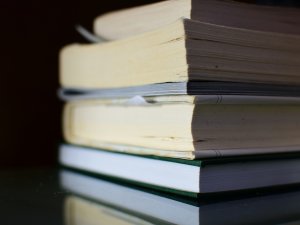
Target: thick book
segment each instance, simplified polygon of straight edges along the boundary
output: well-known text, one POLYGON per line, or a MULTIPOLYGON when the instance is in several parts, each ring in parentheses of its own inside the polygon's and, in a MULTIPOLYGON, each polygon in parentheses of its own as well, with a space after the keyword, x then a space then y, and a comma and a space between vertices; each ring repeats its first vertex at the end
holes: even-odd
POLYGON ((128 38, 105 43, 87 44, 72 44, 63 48, 60 54, 60 82, 63 88, 84 89, 114 88, 131 87, 169 82, 176 83, 181 82, 218 81, 271 84, 278 85, 300 85, 300 35, 259 31, 223 26, 186 19, 180 19, 156 30, 128 38))
POLYGON ((130 153, 189 159, 274 153, 300 151, 300 109, 299 98, 276 98, 258 97, 254 98, 241 96, 237 96, 230 98, 214 96, 180 96, 172 97, 168 96, 143 98, 138 96, 130 99, 116 99, 81 101, 71 101, 65 105, 63 122, 65 140, 70 143, 80 145, 130 153))
POLYGON ((185 198, 173 195, 168 195, 147 189, 142 189, 132 186, 126 186, 122 184, 69 171, 61 171, 60 176, 60 180, 61 186, 73 195, 65 201, 65 216, 67 225, 84 224, 103 224, 103 221, 126 222, 137 224, 171 224, 194 225, 216 225, 220 224, 224 225, 257 224, 298 224, 300 220, 300 194, 299 190, 279 191, 271 193, 257 193, 248 195, 232 196, 225 197, 215 196, 205 200, 185 198))
POLYGON ((255 30, 287 33, 294 34, 300 34, 300 9, 289 7, 269 6, 243 3, 243 1, 223 0, 169 0, 136 7, 107 13, 96 18, 94 22, 94 32, 98 35, 106 39, 111 40, 120 39, 153 30, 171 23, 176 20, 182 17, 209 23, 240 28, 255 30))
POLYGON ((195 196, 200 193, 202 194, 226 192, 278 186, 296 184, 300 183, 300 157, 296 155, 286 155, 258 157, 230 158, 194 160, 184 160, 156 157, 144 157, 136 155, 125 154, 82 147, 69 145, 61 145, 59 155, 59 161, 63 166, 95 174, 99 174, 121 179, 140 185, 184 195, 188 195, 195 196))

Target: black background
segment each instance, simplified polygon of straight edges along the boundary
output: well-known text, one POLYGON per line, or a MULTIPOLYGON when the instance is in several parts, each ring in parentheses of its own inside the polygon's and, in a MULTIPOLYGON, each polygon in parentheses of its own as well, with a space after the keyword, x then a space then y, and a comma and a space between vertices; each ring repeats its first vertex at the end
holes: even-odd
MULTIPOLYGON (((36 0, 26 1, 15 1, 1 1, 0 5, 1 27, 1 51, 0 110, 0 168, 47 166, 56 164, 57 152, 57 146, 62 139, 61 134, 61 109, 62 103, 57 98, 56 92, 58 87, 58 54, 61 47, 71 42, 84 42, 83 38, 75 31, 74 26, 79 23, 91 31, 94 17, 106 12, 122 8, 154 2, 155 1, 137 0, 123 1, 119 0, 101 1, 86 1, 82 0, 66 1, 40 1, 36 0)), ((285 3, 300 4, 296 1, 285 1, 285 3)), ((270 3, 279 1, 262 1, 270 3)))
POLYGON ((40 1, 36 0, 26 1, 19 1, 1 1, 0 5, 1 27, 1 56, 0 105, 0 168, 44 166, 54 165, 56 161, 58 144, 61 140, 61 109, 62 103, 57 98, 56 92, 58 87, 58 53, 62 46, 74 42, 82 42, 85 40, 74 30, 74 25, 80 24, 92 31, 93 19, 102 13, 121 8, 147 3, 155 1, 122 1, 118 0, 102 1, 86 1, 82 0, 66 1, 40 1))

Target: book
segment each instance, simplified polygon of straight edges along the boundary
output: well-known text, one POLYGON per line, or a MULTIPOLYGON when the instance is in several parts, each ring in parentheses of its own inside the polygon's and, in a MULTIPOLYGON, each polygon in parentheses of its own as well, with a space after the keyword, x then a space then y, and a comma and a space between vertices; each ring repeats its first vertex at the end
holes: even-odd
POLYGON ((102 224, 101 222, 104 218, 113 217, 118 221, 122 219, 136 224, 143 223, 157 224, 208 225, 215 225, 220 224, 224 225, 255 224, 279 224, 299 223, 300 217, 300 195, 299 190, 287 190, 268 193, 256 193, 245 195, 221 197, 219 196, 213 196, 209 199, 204 199, 200 197, 197 199, 185 198, 174 195, 167 195, 161 192, 156 192, 150 189, 143 189, 106 180, 102 178, 97 178, 79 173, 63 170, 60 174, 61 187, 73 194, 65 201, 65 214, 69 221, 74 222, 67 225, 80 224, 75 222, 84 221, 90 221, 90 224, 102 224))
POLYGON ((150 31, 169 24, 182 17, 199 21, 226 26, 262 31, 279 32, 293 34, 300 34, 299 25, 300 27, 300 16, 299 9, 290 7, 268 6, 245 3, 241 1, 219 0, 172 0, 168 1, 163 1, 159 2, 127 9, 120 10, 101 15, 94 20, 94 33, 106 39, 111 40, 120 39, 150 31))
POLYGON ((299 98, 269 98, 234 96, 230 98, 215 96, 167 96, 143 98, 138 96, 131 99, 118 99, 75 101, 68 102, 65 106, 64 113, 64 137, 68 143, 116 151, 131 153, 189 159, 275 153, 299 151, 300 147, 300 111, 299 98))
POLYGON ((179 20, 153 31, 128 38, 105 43, 87 44, 72 44, 63 48, 60 54, 60 82, 63 88, 71 88, 80 90, 133 87, 161 83, 171 83, 208 81, 214 81, 287 85, 300 85, 300 79, 300 36, 291 34, 257 31, 223 26, 185 19, 179 20))
POLYGON ((59 161, 63 166, 95 174, 105 175, 116 178, 142 186, 150 187, 156 189, 175 193, 183 195, 196 196, 200 193, 204 194, 226 192, 270 187, 296 184, 300 183, 300 158, 296 155, 281 155, 277 156, 228 158, 193 160, 183 160, 158 157, 144 157, 136 155, 124 154, 101 150, 69 145, 61 145, 59 155, 59 161))
POLYGON ((60 88, 58 92, 59 98, 65 101, 99 99, 109 99, 132 98, 138 96, 149 97, 164 96, 183 97, 183 95, 188 95, 197 98, 210 99, 217 102, 221 99, 231 102, 231 100, 236 99, 245 100, 246 102, 252 101, 263 102, 269 102, 275 100, 276 103, 278 100, 288 102, 300 96, 300 88, 296 85, 280 85, 260 84, 248 83, 228 82, 206 81, 200 82, 188 82, 166 83, 153 84, 131 87, 115 88, 93 89, 71 88, 60 88))

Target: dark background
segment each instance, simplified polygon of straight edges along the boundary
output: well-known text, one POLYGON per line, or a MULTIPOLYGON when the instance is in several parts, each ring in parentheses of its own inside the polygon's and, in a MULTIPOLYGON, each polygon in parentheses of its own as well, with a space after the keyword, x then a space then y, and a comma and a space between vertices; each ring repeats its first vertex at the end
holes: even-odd
POLYGON ((83 38, 75 31, 74 25, 80 24, 92 31, 93 19, 100 14, 112 10, 155 1, 136 0, 124 1, 117 0, 103 1, 86 1, 82 0, 64 1, 53 0, 47 1, 30 0, 26 1, 1 1, 0 5, 1 27, 1 49, 0 112, 0 168, 19 167, 48 166, 56 163, 58 143, 62 140, 61 135, 61 109, 62 103, 57 98, 56 92, 58 87, 58 53, 62 46, 74 42, 84 42, 83 38))
MULTIPOLYGON (((64 1, 53 0, 41 1, 36 0, 26 1, 13 1, 1 1, 0 5, 1 27, 1 54, 0 107, 0 168, 47 166, 56 164, 58 142, 62 141, 61 132, 61 109, 62 103, 57 98, 56 92, 58 87, 58 54, 61 47, 71 42, 82 42, 85 40, 74 30, 74 25, 80 24, 92 31, 93 19, 100 14, 113 10, 122 8, 154 2, 155 1, 137 0, 123 1, 119 0, 99 1, 86 1, 82 0, 64 1)), ((296 1, 284 1, 288 3, 300 4, 296 1)), ((279 1, 263 1, 270 3, 279 1)))

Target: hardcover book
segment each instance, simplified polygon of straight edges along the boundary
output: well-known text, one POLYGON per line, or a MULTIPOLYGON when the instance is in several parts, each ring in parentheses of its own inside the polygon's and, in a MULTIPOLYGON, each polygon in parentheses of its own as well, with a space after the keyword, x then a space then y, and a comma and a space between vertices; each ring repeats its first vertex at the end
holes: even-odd
POLYGON ((128 182, 132 182, 140 186, 145 186, 184 195, 195 196, 200 193, 203 194, 224 192, 253 189, 294 184, 300 183, 300 158, 296 155, 284 155, 264 157, 225 158, 217 159, 187 160, 174 159, 158 157, 145 157, 134 155, 124 154, 69 145, 63 145, 60 147, 59 160, 63 166, 95 174, 104 175, 124 180, 128 182))

